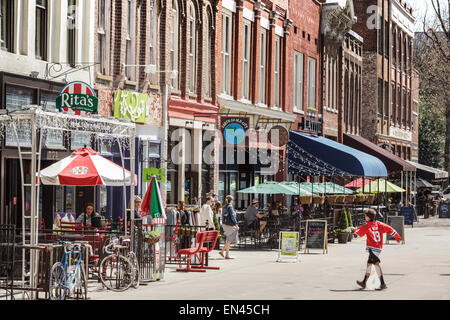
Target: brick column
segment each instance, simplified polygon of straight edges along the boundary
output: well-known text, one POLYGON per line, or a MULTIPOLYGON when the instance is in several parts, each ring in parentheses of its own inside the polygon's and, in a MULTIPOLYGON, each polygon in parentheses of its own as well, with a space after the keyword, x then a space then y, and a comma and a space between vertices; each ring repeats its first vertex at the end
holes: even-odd
POLYGON ((253 58, 251 62, 251 79, 250 83, 251 85, 250 90, 251 100, 253 104, 257 104, 258 102, 259 73, 260 53, 260 35, 261 25, 260 27, 261 11, 264 9, 265 5, 263 2, 255 2, 254 8, 255 12, 255 17, 253 27, 253 40, 254 38, 252 54, 253 58))
POLYGON ((288 92, 288 82, 291 83, 293 82, 287 80, 293 78, 287 75, 292 73, 287 71, 290 70, 288 61, 291 61, 292 49, 288 45, 290 42, 290 34, 289 30, 292 25, 293 21, 290 19, 285 19, 284 22, 284 36, 282 40, 281 59, 281 74, 280 103, 283 111, 291 112, 292 111, 289 107, 290 103, 289 104, 288 94, 291 94, 293 92, 288 92))
POLYGON ((336 61, 338 70, 337 81, 337 89, 336 91, 338 107, 338 131, 337 142, 343 143, 343 125, 344 119, 343 115, 344 109, 344 100, 345 80, 346 82, 345 75, 345 66, 344 49, 341 45, 338 50, 339 54, 338 53, 336 61))

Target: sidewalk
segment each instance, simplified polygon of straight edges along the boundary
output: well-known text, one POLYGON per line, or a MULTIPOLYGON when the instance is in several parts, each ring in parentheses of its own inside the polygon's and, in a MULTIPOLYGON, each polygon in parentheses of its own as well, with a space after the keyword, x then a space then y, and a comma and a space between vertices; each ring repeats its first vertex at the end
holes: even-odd
POLYGON ((406 225, 405 234, 406 243, 404 245, 391 242, 385 245, 381 257, 383 270, 388 289, 384 291, 360 290, 355 281, 363 278, 367 256, 365 249, 365 239, 359 238, 347 244, 329 244, 329 253, 324 255, 320 252, 305 254, 301 253, 299 262, 276 262, 277 251, 243 251, 233 250, 230 254, 235 260, 224 260, 215 250, 210 257, 210 265, 221 267, 221 270, 209 270, 205 273, 188 273, 176 272, 177 265, 167 265, 165 279, 119 293, 104 290, 96 292, 97 282, 89 282, 89 296, 91 300, 128 299, 173 300, 248 299, 252 300, 283 299, 444 299, 450 300, 450 219, 440 219, 433 217, 429 219, 422 219, 412 228, 406 225))

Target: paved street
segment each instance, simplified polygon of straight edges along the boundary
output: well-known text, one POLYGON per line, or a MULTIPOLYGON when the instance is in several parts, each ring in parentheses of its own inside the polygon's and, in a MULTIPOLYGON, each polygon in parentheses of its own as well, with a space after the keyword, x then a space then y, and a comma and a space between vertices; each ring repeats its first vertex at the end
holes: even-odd
POLYGON ((120 293, 110 292, 105 290, 97 291, 97 282, 91 282, 89 295, 92 300, 119 299, 195 300, 224 299, 273 299, 277 300, 288 299, 359 299, 363 300, 382 299, 450 299, 450 220, 438 219, 434 217, 419 223, 413 228, 406 226, 406 244, 402 245, 392 242, 384 247, 381 257, 383 270, 388 289, 381 292, 368 289, 362 290, 358 289, 355 281, 363 277, 367 255, 365 251, 365 239, 360 238, 347 244, 329 244, 329 254, 324 255, 320 253, 302 254, 298 263, 286 262, 276 263, 277 251, 232 251, 233 260, 225 260, 219 256, 218 252, 214 251, 210 260, 210 265, 222 267, 219 271, 211 270, 204 273, 183 273, 175 271, 176 265, 168 265, 166 269, 166 279, 120 293))

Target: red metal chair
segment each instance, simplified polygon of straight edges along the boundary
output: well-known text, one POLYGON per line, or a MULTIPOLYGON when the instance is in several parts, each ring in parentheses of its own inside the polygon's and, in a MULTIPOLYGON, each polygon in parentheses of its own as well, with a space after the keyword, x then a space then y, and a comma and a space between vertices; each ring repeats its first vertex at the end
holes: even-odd
POLYGON ((205 266, 204 263, 205 259, 205 255, 210 252, 215 248, 217 240, 219 233, 220 232, 216 230, 212 230, 210 231, 206 231, 201 233, 205 233, 205 238, 203 242, 203 245, 207 244, 206 248, 204 245, 200 250, 201 255, 202 254, 201 260, 201 264, 199 267, 198 265, 192 266, 192 268, 203 269, 207 269, 218 270, 221 268, 219 267, 215 267, 205 266), (209 248, 208 249, 208 244, 211 244, 209 248))
MULTIPOLYGON (((194 272, 206 272, 206 270, 204 269, 195 269, 190 266, 190 262, 192 254, 193 255, 195 255, 201 251, 203 247, 203 243, 205 239, 206 235, 206 232, 199 232, 198 231, 196 240, 197 244, 197 247, 192 248, 180 249, 178 252, 179 255, 186 255, 187 257, 187 266, 186 268, 179 268, 175 270, 177 271, 194 272)), ((180 262, 180 267, 181 267, 181 263, 180 262)))

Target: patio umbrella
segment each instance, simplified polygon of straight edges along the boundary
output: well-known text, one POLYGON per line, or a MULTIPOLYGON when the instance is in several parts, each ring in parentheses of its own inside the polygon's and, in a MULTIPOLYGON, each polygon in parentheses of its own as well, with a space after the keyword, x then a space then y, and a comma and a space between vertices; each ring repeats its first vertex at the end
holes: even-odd
POLYGON ((362 188, 357 189, 356 192, 359 193, 363 192, 366 193, 383 193, 385 192, 390 193, 394 193, 405 192, 406 190, 390 182, 383 179, 379 179, 372 182, 364 187, 364 192, 362 188), (377 189, 380 188, 379 190, 377 189))
POLYGON ((334 183, 332 182, 331 182, 320 183, 323 187, 325 195, 326 194, 352 194, 356 193, 354 191, 350 189, 334 183))
POLYGON ((157 181, 157 177, 153 176, 148 187, 145 195, 141 205, 141 216, 143 217, 149 215, 153 218, 161 218, 166 219, 166 216, 159 187, 157 181))
MULTIPOLYGON (((344 187, 349 188, 362 188, 363 184, 363 178, 359 178, 357 179, 352 181, 345 185, 344 186, 344 187)), ((367 185, 372 182, 372 180, 366 179, 364 179, 364 185, 367 185)))
POLYGON ((297 187, 297 190, 292 187, 276 182, 269 181, 261 184, 238 191, 238 193, 253 194, 277 194, 294 195, 298 195, 299 191, 297 187))
POLYGON ((283 181, 285 182, 280 182, 280 184, 286 186, 292 190, 294 193, 295 191, 295 195, 311 195, 312 193, 306 188, 305 188, 298 183, 297 182, 289 181, 283 181))
MULTIPOLYGON (((107 159, 99 155, 99 153, 90 148, 81 148, 72 152, 70 156, 59 161, 40 171, 40 177, 42 184, 47 185, 85 186, 95 186, 99 185, 110 186, 117 186, 130 185, 131 172, 127 170, 107 159)), ((134 185, 137 185, 137 178, 134 174, 134 185)))

